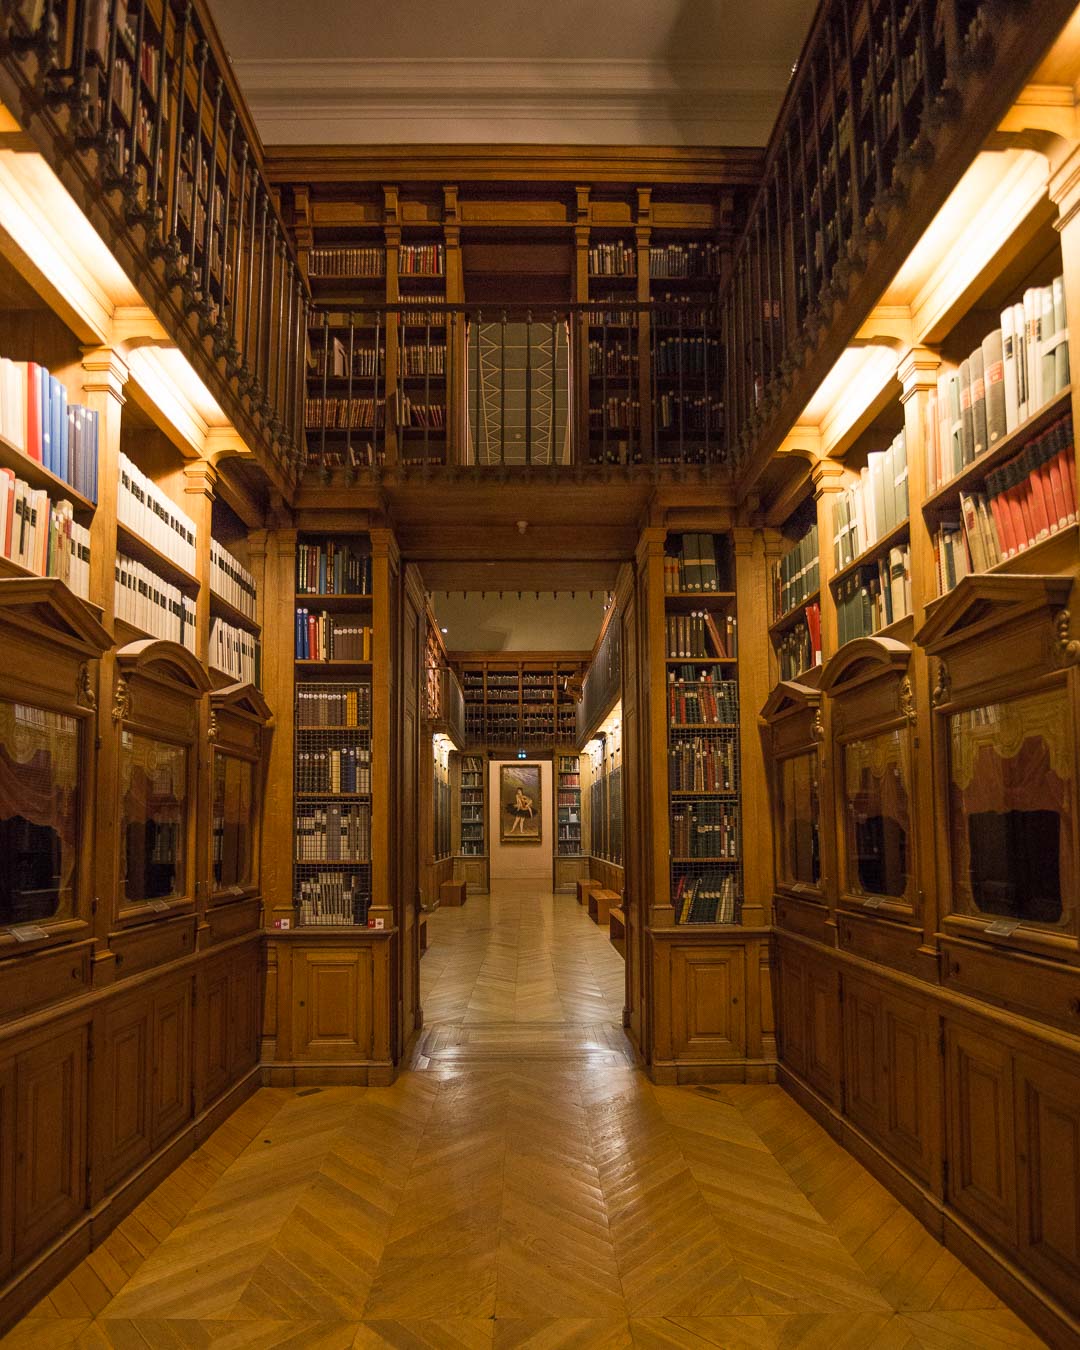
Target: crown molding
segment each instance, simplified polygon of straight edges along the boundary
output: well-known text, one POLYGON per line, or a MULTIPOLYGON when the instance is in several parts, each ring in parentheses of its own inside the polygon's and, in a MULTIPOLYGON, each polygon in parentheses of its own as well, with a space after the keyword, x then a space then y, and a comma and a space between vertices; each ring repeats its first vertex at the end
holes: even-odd
POLYGON ((767 140, 791 73, 779 63, 668 62, 635 60, 506 59, 501 61, 433 58, 365 59, 339 58, 330 60, 238 59, 233 66, 266 145, 316 144, 493 143, 588 145, 763 145, 767 140))

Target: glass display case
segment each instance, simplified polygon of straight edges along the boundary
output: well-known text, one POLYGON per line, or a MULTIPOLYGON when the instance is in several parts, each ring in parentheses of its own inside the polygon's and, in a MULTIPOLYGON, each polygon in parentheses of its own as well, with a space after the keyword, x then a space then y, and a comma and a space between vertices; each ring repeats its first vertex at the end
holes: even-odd
POLYGON ((911 868, 910 828, 911 824, 907 733, 899 728, 846 742, 842 752, 842 800, 844 851, 846 860, 845 887, 851 895, 902 898, 908 893, 911 868))
POLYGON ((237 683, 210 693, 210 727, 213 750, 211 774, 210 904, 215 906, 258 892, 264 754, 272 714, 261 692, 252 684, 237 683))
POLYGON ((777 764, 778 868, 778 882, 786 886, 818 888, 821 882, 820 821, 820 793, 818 755, 815 750, 785 757, 777 764))
POLYGON ((120 885, 126 905, 147 904, 157 900, 174 900, 185 896, 187 850, 189 749, 125 729, 121 732, 120 759, 121 852, 120 857, 120 885))

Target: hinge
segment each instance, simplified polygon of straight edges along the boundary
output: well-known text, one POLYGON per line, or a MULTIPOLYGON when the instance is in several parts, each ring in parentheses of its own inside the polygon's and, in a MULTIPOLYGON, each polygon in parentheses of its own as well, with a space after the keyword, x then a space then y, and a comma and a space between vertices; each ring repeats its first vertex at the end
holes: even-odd
POLYGON ((98 908, 98 896, 93 896, 91 903, 91 915, 96 916, 98 908))

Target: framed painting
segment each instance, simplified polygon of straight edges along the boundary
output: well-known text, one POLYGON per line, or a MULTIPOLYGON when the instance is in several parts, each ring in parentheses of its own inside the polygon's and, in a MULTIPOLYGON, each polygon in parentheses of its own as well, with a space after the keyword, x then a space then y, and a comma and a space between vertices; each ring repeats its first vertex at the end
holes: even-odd
POLYGON ((500 841, 507 844, 522 843, 540 844, 542 837, 541 769, 539 764, 519 763, 503 764, 500 769, 500 841))

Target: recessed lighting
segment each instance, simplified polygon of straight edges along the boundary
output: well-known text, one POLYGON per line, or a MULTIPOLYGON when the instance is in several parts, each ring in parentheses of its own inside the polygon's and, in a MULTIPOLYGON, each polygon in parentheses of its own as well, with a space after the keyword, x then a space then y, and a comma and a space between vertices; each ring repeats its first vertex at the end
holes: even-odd
POLYGON ((448 629, 445 627, 441 627, 440 631, 444 635, 448 633, 448 629))

